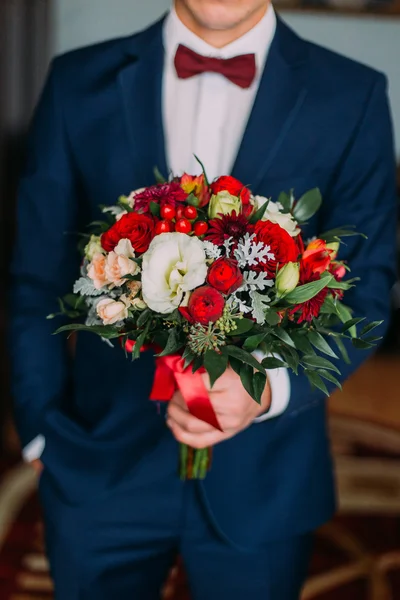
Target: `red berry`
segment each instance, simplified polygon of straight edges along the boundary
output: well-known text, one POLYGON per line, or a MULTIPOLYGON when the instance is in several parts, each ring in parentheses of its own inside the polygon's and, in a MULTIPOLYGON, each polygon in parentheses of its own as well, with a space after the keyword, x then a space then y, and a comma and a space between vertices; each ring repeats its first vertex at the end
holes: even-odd
POLYGON ((184 213, 184 217, 185 217, 190 220, 193 220, 197 218, 198 214, 197 209, 193 206, 189 205, 185 207, 184 213))
POLYGON ((171 220, 175 218, 176 212, 174 207, 170 205, 166 205, 162 206, 160 212, 162 219, 171 220))
POLYGON ((155 231, 156 235, 158 235, 164 233, 173 232, 174 230, 174 226, 172 222, 167 220, 162 220, 164 221, 159 221, 156 225, 155 231))
POLYGON ((181 205, 176 208, 176 218, 177 220, 183 218, 185 209, 185 207, 181 205))
POLYGON ((176 223, 176 231, 178 232, 187 234, 191 232, 192 228, 192 226, 190 222, 185 218, 180 218, 176 223))
POLYGON ((208 228, 208 224, 204 221, 199 221, 194 224, 194 232, 196 236, 201 236, 205 234, 207 232, 208 228))

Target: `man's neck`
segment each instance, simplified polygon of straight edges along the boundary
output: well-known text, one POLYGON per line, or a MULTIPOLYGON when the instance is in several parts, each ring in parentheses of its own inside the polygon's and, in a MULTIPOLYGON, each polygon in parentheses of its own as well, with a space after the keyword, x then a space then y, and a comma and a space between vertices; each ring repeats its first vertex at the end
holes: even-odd
POLYGON ((175 9, 178 17, 181 21, 189 30, 211 46, 218 48, 222 48, 237 40, 254 28, 262 19, 265 15, 268 8, 268 4, 262 7, 244 21, 229 29, 219 30, 206 27, 199 23, 181 2, 177 1, 175 4, 175 9))

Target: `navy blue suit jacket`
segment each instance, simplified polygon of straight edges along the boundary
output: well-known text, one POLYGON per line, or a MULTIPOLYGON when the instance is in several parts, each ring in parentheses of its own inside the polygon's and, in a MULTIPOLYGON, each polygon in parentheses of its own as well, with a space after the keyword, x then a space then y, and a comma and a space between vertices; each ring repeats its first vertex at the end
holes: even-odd
MULTIPOLYGON (((11 342, 14 368, 13 377, 17 419, 23 445, 40 433, 47 437, 43 459, 48 474, 65 503, 84 504, 133 473, 145 456, 155 453, 162 437, 170 434, 148 398, 154 372, 153 357, 147 353, 135 364, 91 334, 79 334, 74 359, 69 359, 64 336, 51 336, 56 324, 44 317, 57 309, 56 298, 69 291, 80 269, 75 232, 82 231, 87 223, 99 216, 99 205, 113 204, 120 194, 154 183, 153 166, 167 174, 161 111, 163 59, 161 21, 139 34, 74 51, 55 59, 31 127, 27 162, 19 190, 18 239, 12 271, 13 277, 11 342)), ((305 238, 344 224, 353 224, 369 238, 349 238, 341 253, 362 282, 345 297, 357 315, 373 320, 389 320, 389 291, 394 281, 396 208, 394 151, 384 75, 301 39, 280 20, 255 103, 232 174, 252 187, 253 192, 276 198, 280 191, 294 188, 297 195, 318 185, 324 197, 322 210, 307 226, 305 238)), ((326 405, 322 392, 312 391, 305 376, 291 376, 291 401, 283 416, 253 426, 215 449, 213 469, 200 489, 210 514, 221 532, 242 545, 310 530, 331 515, 334 508, 334 491, 331 460, 326 432, 326 405)), ((343 381, 368 357, 368 353, 349 348, 351 365, 340 362, 343 381)), ((155 462, 159 470, 170 457, 162 456, 155 462)))

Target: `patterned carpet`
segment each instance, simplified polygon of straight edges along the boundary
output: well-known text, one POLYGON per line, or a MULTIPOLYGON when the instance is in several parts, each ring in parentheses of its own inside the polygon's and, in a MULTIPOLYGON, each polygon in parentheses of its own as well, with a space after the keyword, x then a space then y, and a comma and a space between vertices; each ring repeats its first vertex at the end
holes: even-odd
MULTIPOLYGON (((317 533, 313 559, 307 584, 303 596, 303 600, 400 600, 400 412, 397 384, 400 360, 381 361, 369 366, 352 382, 346 387, 345 393, 336 400, 329 419, 335 459, 340 502, 340 515, 317 533)), ((45 556, 40 511, 36 495, 36 477, 27 465, 16 464, 4 472, 0 486, 0 600, 52 600, 53 589, 45 556)), ((182 569, 175 568, 164 592, 164 600, 190 600, 182 569)))

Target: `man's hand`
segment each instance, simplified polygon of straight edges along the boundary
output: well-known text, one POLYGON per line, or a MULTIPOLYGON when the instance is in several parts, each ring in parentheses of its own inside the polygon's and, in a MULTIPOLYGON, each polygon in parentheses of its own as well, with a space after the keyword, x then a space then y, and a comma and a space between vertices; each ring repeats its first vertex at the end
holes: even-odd
POLYGON ((38 476, 40 476, 44 468, 44 465, 38 458, 30 463, 32 467, 35 471, 38 476))
POLYGON ((191 415, 180 392, 176 392, 168 405, 168 413, 167 424, 170 428, 176 440, 197 449, 213 446, 236 435, 251 425, 253 420, 268 410, 271 403, 271 393, 268 380, 262 397, 261 406, 253 400, 243 387, 240 377, 229 367, 225 372, 215 383, 211 390, 207 373, 202 375, 210 400, 223 431, 221 432, 204 422, 191 415))

